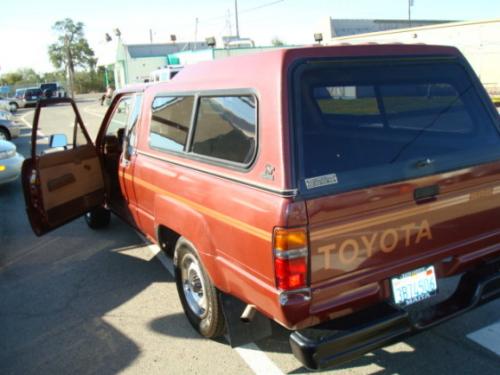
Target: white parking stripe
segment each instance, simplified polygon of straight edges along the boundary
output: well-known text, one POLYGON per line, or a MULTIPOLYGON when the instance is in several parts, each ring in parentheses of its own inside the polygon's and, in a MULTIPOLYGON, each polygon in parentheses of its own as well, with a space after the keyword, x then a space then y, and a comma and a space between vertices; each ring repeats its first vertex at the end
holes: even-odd
POLYGON ((162 264, 168 271, 171 275, 172 276, 174 276, 174 269, 172 261, 163 253, 158 245, 151 244, 147 246, 152 253, 159 259, 162 264))
POLYGON ((477 343, 500 356, 500 321, 469 334, 467 337, 477 343))
POLYGON ((270 360, 268 356, 259 349, 255 343, 251 343, 235 348, 238 353, 247 364, 256 374, 275 375, 283 375, 283 372, 270 360))
MULTIPOLYGON (((261 351, 255 343, 251 343, 235 348, 235 350, 245 362, 256 374, 277 375, 283 375, 283 373, 270 359, 265 353, 261 351)), ((148 244, 147 247, 160 261, 172 276, 174 276, 174 269, 172 261, 164 254, 158 245, 148 244)), ((145 238, 141 235, 142 238, 145 238)))

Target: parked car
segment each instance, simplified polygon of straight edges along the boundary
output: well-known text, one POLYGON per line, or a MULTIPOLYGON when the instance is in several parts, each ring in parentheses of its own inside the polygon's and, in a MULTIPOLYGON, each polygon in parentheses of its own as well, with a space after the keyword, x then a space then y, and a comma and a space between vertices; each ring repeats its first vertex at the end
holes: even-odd
POLYGON ((16 151, 16 147, 13 143, 0 139, 0 185, 8 183, 16 180, 19 176, 21 172, 21 169, 24 158, 16 151))
POLYGON ((3 110, 8 111, 12 113, 14 113, 17 111, 18 107, 18 105, 15 99, 13 98, 2 97, 4 96, 0 97, 0 110, 3 110))
POLYGON ((17 108, 23 108, 36 105, 38 100, 44 96, 41 89, 37 87, 31 87, 33 88, 28 88, 20 90, 16 90, 16 95, 13 99, 17 104, 17 108))
POLYGON ((60 84, 57 83, 44 83, 40 85, 40 89, 42 92, 44 98, 56 98, 65 97, 66 95, 64 88, 58 85, 60 84))
POLYGON ((11 120, 8 120, 0 119, 0 140, 11 140, 11 139, 19 137, 21 130, 22 126, 15 122, 11 120))
MULTIPOLYGON (((396 44, 294 48, 271 51, 188 65, 170 82, 136 86, 117 92, 105 117, 94 145, 82 123, 76 124, 73 134, 84 134, 74 145, 59 135, 51 137, 51 147, 67 147, 42 155, 36 142, 37 120, 33 125, 33 154, 24 162, 22 179, 27 211, 34 232, 40 236, 82 215, 92 229, 104 228, 110 221, 110 210, 160 246, 173 259, 177 289, 188 321, 202 336, 213 338, 227 333, 232 346, 255 340, 272 333, 270 320, 289 330, 291 351, 307 368, 325 368, 432 327, 500 296, 500 122, 498 113, 470 65, 455 47, 396 44)), ((50 102, 41 101, 39 111, 50 102)))
POLYGON ((0 120, 12 120, 12 115, 10 111, 6 110, 0 110, 0 120))

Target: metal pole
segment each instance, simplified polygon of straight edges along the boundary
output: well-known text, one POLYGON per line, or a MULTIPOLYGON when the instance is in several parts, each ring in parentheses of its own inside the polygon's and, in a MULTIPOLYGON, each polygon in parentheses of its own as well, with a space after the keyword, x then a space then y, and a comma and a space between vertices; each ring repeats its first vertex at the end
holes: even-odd
POLYGON ((153 34, 152 29, 149 29, 150 42, 152 45, 153 41, 153 34))
POLYGON ((411 18, 411 10, 412 0, 408 0, 408 14, 409 26, 412 27, 411 18))
POLYGON ((237 0, 235 0, 235 13, 236 29, 236 35, 239 40, 240 35, 239 32, 238 12, 238 7, 237 0))

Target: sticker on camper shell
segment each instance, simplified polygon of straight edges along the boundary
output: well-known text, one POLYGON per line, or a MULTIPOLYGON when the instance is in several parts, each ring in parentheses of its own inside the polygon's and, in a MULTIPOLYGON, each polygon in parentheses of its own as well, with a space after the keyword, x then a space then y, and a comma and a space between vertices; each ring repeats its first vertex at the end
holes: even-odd
POLYGON ((336 174, 327 174, 329 175, 325 175, 306 179, 305 181, 307 189, 311 189, 329 185, 337 184, 338 183, 338 179, 336 174))

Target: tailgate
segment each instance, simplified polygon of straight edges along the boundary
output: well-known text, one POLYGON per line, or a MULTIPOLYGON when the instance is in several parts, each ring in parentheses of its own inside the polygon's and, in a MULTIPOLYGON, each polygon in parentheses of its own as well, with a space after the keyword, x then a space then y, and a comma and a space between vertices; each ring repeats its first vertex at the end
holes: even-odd
POLYGON ((497 163, 391 185, 314 199, 307 202, 310 224, 311 268, 311 286, 318 287, 355 278, 361 284, 380 280, 445 258, 450 265, 456 257, 482 249, 481 256, 487 255, 484 249, 491 249, 491 253, 500 251, 494 246, 500 244, 500 164, 497 163), (415 191, 440 191, 430 199, 415 201, 415 191))

